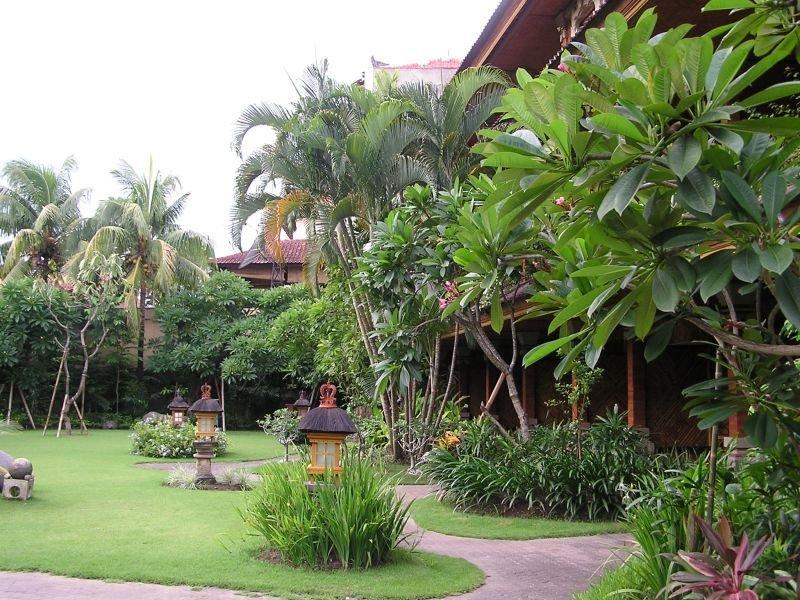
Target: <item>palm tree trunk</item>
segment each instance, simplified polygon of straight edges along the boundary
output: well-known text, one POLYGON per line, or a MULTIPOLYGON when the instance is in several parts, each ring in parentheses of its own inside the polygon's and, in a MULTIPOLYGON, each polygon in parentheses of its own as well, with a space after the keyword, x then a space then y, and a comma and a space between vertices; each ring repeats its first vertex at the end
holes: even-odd
POLYGON ((143 284, 139 291, 139 305, 138 309, 139 313, 138 336, 137 341, 137 378, 139 382, 142 382, 144 378, 144 352, 145 330, 145 313, 146 289, 143 284))

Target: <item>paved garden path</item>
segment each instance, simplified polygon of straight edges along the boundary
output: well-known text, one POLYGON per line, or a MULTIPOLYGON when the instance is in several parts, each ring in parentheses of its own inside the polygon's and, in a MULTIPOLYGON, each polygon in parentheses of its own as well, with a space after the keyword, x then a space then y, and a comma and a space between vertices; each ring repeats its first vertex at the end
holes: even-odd
MULTIPOLYGON (((244 468, 247 469, 255 469, 269 462, 275 462, 279 460, 283 460, 282 457, 277 459, 261 460, 253 460, 233 462, 228 462, 222 461, 212 462, 211 468, 215 476, 227 470, 244 468)), ((141 468, 165 471, 170 471, 179 465, 192 467, 196 465, 195 461, 182 461, 180 462, 151 462, 137 463, 136 466, 141 468)))
MULTIPOLYGON (((417 547, 422 550, 464 558, 486 572, 486 583, 473 592, 454 597, 463 600, 569 600, 574 592, 585 588, 589 580, 597 575, 618 554, 617 550, 629 542, 625 535, 613 534, 568 538, 519 541, 485 540, 452 536, 426 531, 422 536, 417 547)), ((211 588, 197 588, 137 583, 117 583, 69 578, 39 573, 14 573, 0 572, 0 599, 5 600, 75 600, 79 599, 96 600, 111 598, 119 600, 240 600, 247 598, 275 599, 264 595, 211 588)), ((431 492, 431 485, 398 486, 398 492, 408 500, 425 496, 431 492)), ((248 461, 239 463, 219 463, 219 469, 257 466, 265 461, 248 461)), ((175 463, 152 463, 139 466, 169 471, 175 463)), ((408 531, 421 533, 412 521, 408 531)))
MULTIPOLYGON (((459 600, 569 600, 575 592, 586 588, 590 579, 597 577, 610 562, 616 561, 622 547, 629 544, 629 538, 623 534, 608 534, 579 537, 515 541, 466 538, 425 531, 417 548, 422 550, 463 558, 477 566, 486 574, 485 584, 472 592, 458 596, 459 600)), ((398 486, 398 492, 408 500, 424 497, 432 492, 432 487, 424 485, 398 486)), ((411 523, 411 531, 419 531, 418 527, 411 523)))

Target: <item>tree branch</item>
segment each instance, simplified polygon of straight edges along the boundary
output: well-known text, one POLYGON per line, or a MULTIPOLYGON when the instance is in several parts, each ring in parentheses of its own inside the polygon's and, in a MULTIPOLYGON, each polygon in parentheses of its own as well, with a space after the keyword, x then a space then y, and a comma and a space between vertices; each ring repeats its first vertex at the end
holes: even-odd
POLYGON ((696 317, 687 317, 687 321, 695 326, 702 331, 732 346, 766 356, 800 357, 800 345, 776 344, 775 345, 749 341, 710 325, 704 321, 696 317))

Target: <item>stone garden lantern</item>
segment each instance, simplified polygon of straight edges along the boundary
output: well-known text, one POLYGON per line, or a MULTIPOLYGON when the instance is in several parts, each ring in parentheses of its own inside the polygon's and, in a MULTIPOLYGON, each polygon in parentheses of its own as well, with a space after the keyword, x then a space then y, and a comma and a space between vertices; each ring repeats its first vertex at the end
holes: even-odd
POLYGON ((214 456, 214 447, 217 436, 216 426, 218 415, 223 412, 218 400, 211 398, 211 386, 206 383, 201 386, 201 398, 190 407, 189 412, 194 414, 196 419, 195 438, 194 444, 195 452, 194 456, 197 461, 196 481, 202 483, 215 483, 216 481, 211 470, 211 460, 214 456))
POLYGON ((167 407, 170 412, 173 426, 178 427, 184 423, 187 412, 190 406, 181 395, 177 389, 174 398, 167 407))
POLYGON ((307 469, 312 477, 324 474, 327 471, 332 471, 337 478, 341 472, 341 447, 346 436, 357 432, 355 425, 346 411, 336 406, 336 387, 329 383, 320 386, 320 402, 319 406, 309 411, 300 421, 298 427, 299 431, 305 433, 310 444, 311 461, 307 469))
POLYGON ((293 410, 295 410, 299 417, 304 417, 309 411, 311 406, 311 402, 309 399, 305 390, 301 390, 298 399, 291 405, 293 410))

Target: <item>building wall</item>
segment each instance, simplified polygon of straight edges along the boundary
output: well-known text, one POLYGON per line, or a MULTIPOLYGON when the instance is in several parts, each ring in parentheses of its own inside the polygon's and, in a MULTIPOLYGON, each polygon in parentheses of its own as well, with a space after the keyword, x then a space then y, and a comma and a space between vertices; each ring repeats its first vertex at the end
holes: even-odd
POLYGON ((377 77, 379 73, 389 73, 396 74, 398 84, 419 82, 432 84, 440 88, 447 84, 457 72, 457 68, 406 68, 384 67, 374 67, 374 76, 377 77))

